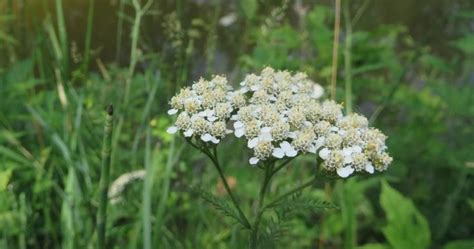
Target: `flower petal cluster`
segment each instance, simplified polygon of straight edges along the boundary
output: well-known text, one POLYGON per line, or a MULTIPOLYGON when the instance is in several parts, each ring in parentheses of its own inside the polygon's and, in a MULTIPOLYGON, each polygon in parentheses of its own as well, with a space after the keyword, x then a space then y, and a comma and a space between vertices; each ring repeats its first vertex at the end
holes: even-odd
POLYGON ((386 137, 382 132, 377 129, 368 127, 368 120, 364 117, 358 114, 350 114, 336 120, 333 126, 331 126, 326 134, 320 137, 322 144, 318 154, 323 161, 322 166, 329 171, 335 171, 339 176, 344 178, 349 176, 355 172, 365 171, 371 174, 376 170, 381 171, 386 170, 392 159, 386 151, 387 148, 385 144, 386 137))
POLYGON ((264 161, 295 157, 301 154, 310 153, 319 155, 324 169, 345 178, 356 172, 372 172, 386 170, 392 159, 386 151, 387 147, 385 143, 386 137, 381 131, 368 126, 368 121, 364 116, 357 114, 344 115, 341 105, 331 100, 319 101, 324 92, 322 87, 312 81, 303 73, 299 72, 293 74, 287 71, 278 71, 268 67, 257 74, 248 74, 241 83, 240 89, 233 91, 223 76, 216 76, 209 81, 201 79, 190 87, 183 89, 169 101, 172 108, 167 113, 171 115, 178 115, 175 124, 167 129, 169 133, 181 132, 186 137, 194 137, 205 142, 217 144, 229 133, 246 140, 247 147, 253 151, 253 155, 249 158, 249 164, 254 165, 264 161))
POLYGON ((169 115, 177 115, 175 124, 167 129, 167 132, 172 134, 181 131, 185 137, 198 137, 203 141, 218 144, 227 134, 233 132, 227 128, 227 122, 235 108, 240 106, 243 99, 237 99, 243 97, 233 92, 231 87, 229 86, 226 78, 222 76, 215 76, 209 81, 201 79, 195 83, 190 87, 183 88, 178 94, 171 99, 170 104, 172 108, 168 112, 169 115))
POLYGON ((316 135, 313 130, 313 121, 317 119, 316 115, 321 112, 318 100, 323 95, 323 90, 321 86, 308 79, 304 73, 291 74, 287 71, 276 71, 271 68, 265 68, 259 75, 251 74, 247 76, 241 84, 240 91, 249 95, 248 104, 238 110, 236 114, 232 116, 235 137, 246 137, 248 148, 253 150, 254 156, 249 159, 250 164, 256 164, 260 161, 273 157, 274 158, 296 157, 300 153, 311 152, 315 153, 318 147, 316 140, 316 135))

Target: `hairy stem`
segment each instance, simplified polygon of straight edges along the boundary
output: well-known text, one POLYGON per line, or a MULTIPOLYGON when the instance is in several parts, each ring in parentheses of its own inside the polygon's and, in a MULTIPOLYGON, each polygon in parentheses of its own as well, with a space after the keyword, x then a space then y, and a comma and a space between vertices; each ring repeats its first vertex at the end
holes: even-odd
POLYGON ((104 135, 102 149, 102 163, 100 181, 100 198, 98 216, 97 220, 98 236, 98 248, 106 248, 106 226, 107 204, 107 197, 109 181, 111 150, 113 122, 113 109, 112 105, 107 106, 107 111, 106 122, 104 128, 104 135))

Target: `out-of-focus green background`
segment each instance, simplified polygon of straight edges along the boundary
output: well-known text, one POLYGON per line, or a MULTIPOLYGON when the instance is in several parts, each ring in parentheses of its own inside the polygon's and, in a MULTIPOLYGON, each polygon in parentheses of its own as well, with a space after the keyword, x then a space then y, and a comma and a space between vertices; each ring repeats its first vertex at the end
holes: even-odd
MULTIPOLYGON (((108 209, 107 242, 109 248, 247 248, 247 233, 188 189, 197 185, 225 199, 222 183, 205 157, 164 131, 173 120, 166 114, 168 100, 180 88, 200 78, 223 73, 236 85, 246 73, 257 72, 267 65, 279 69, 304 71, 328 90, 331 77, 335 10, 336 1, 272 0, 149 0, 149 8, 144 8, 147 0, 2 0, 0 4, 0 248, 95 248, 100 170, 100 150, 104 118, 103 107, 112 102, 116 109, 115 129, 113 134, 111 179, 119 182, 116 195, 111 197, 108 209)), ((342 0, 337 78, 337 100, 345 105, 351 103, 354 110, 367 116, 372 124, 388 135, 388 149, 395 160, 386 173, 320 183, 303 193, 307 198, 335 203, 340 209, 283 210, 284 215, 266 218, 277 248, 454 249, 474 249, 474 2, 467 0, 400 1, 378 0, 342 0)), ((246 212, 252 212, 252 203, 258 191, 261 171, 246 164, 247 152, 244 145, 229 140, 218 149, 225 160, 225 171, 246 212)), ((310 174, 315 158, 304 157, 294 162, 273 183, 270 194, 274 195, 294 186, 310 174)))

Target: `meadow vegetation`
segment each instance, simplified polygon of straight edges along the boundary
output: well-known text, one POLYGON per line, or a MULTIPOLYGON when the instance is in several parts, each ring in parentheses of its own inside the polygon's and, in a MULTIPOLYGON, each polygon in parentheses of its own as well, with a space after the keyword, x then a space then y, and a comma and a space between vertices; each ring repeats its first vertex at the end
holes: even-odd
MULTIPOLYGON (((443 10, 439 18, 448 24, 423 25, 424 30, 415 34, 410 26, 384 22, 372 11, 376 1, 364 0, 309 1, 297 0, 243 0, 233 1, 203 0, 137 0, 83 1, 83 22, 74 22, 74 0, 8 0, 0 2, 0 248, 97 248, 97 243, 105 243, 104 248, 247 248, 249 232, 232 217, 227 186, 235 193, 245 215, 254 213, 262 179, 262 170, 247 163, 253 152, 240 140, 223 140, 219 145, 219 155, 227 182, 223 182, 206 154, 192 148, 183 137, 169 135, 166 131, 176 120, 168 114, 169 101, 178 91, 203 77, 209 79, 214 75, 225 75, 235 87, 250 73, 257 73, 267 66, 280 70, 302 71, 325 88, 325 99, 333 98, 349 112, 363 113, 372 125, 388 136, 386 142, 393 161, 387 171, 371 175, 362 174, 345 179, 320 179, 301 192, 296 192, 262 220, 261 231, 267 239, 261 248, 434 249, 465 249, 474 247, 474 142, 474 5, 469 1, 435 1, 443 10), (114 105, 113 131, 110 135, 110 184, 105 208, 101 183, 102 147, 106 117, 105 106, 114 105), (106 212, 105 237, 99 231, 100 209, 106 212)), ((308 154, 293 160, 273 179, 268 191, 271 200, 305 181, 314 171, 316 156, 308 154)))

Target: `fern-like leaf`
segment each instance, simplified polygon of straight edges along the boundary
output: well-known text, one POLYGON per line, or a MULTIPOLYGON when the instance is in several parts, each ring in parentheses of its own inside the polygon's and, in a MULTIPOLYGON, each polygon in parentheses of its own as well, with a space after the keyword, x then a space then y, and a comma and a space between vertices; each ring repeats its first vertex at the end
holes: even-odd
POLYGON ((190 189, 191 192, 199 196, 214 208, 222 214, 227 217, 229 217, 233 219, 245 227, 245 222, 241 220, 241 219, 236 209, 231 205, 229 201, 225 200, 224 198, 220 198, 205 190, 199 187, 195 187, 190 189))

